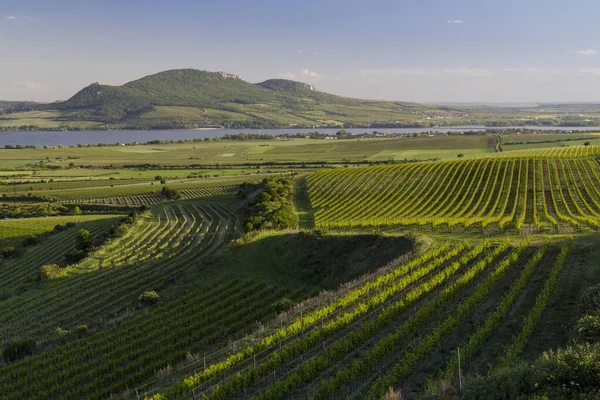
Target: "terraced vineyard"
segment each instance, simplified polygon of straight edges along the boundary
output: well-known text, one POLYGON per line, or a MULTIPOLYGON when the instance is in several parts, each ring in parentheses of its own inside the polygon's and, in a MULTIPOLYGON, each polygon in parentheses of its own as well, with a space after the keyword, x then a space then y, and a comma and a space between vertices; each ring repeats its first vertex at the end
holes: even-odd
POLYGON ((322 227, 349 228, 388 225, 447 227, 459 226, 477 228, 517 229, 526 233, 541 231, 568 231, 580 228, 598 229, 600 225, 600 165, 596 159, 582 155, 581 157, 543 157, 491 158, 428 163, 421 163, 323 171, 307 176, 309 197, 315 212, 316 225, 322 227))

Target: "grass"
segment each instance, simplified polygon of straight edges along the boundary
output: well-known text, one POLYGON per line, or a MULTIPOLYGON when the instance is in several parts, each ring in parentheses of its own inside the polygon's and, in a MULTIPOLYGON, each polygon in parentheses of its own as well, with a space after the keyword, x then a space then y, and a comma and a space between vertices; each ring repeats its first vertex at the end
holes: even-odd
POLYGON ((293 203, 299 218, 299 227, 302 229, 311 229, 315 227, 314 216, 314 209, 311 207, 310 200, 308 193, 308 185, 305 176, 299 176, 294 179, 294 192, 293 203))
POLYGON ((42 234, 52 231, 58 224, 63 225, 67 223, 81 223, 91 221, 112 218, 116 217, 113 215, 81 215, 77 216, 60 216, 46 217, 24 218, 5 220, 0 220, 0 240, 10 239, 13 240, 19 240, 28 237, 36 236, 42 234))
POLYGON ((221 163, 233 164, 274 162, 333 161, 363 161, 373 157, 382 159, 393 153, 396 158, 424 159, 437 158, 456 158, 458 153, 471 154, 486 154, 494 151, 494 139, 486 136, 467 136, 463 137, 440 136, 434 137, 387 139, 314 140, 310 139, 227 141, 213 141, 200 143, 103 147, 61 147, 13 150, 0 149, 0 167, 20 165, 24 167, 29 164, 43 162, 48 165, 66 167, 71 163, 80 166, 110 166, 117 167, 125 165, 160 164, 167 166, 178 165, 206 165, 217 166, 221 163), (232 155, 227 157, 223 154, 232 155))
POLYGON ((335 289, 341 284, 384 266, 393 260, 413 250, 415 244, 411 238, 399 235, 382 236, 369 234, 351 235, 337 232, 318 237, 306 237, 296 232, 278 231, 270 231, 253 235, 249 241, 231 248, 221 255, 210 260, 202 273, 230 279, 234 277, 258 279, 275 283, 298 287, 305 287, 309 290, 335 289))

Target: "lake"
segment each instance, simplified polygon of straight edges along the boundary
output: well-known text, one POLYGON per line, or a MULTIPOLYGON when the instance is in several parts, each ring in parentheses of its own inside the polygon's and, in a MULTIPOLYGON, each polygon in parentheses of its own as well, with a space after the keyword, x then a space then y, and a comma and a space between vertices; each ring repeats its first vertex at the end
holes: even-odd
MULTIPOLYGON (((143 143, 153 140, 176 140, 200 138, 212 138, 222 136, 226 134, 255 133, 274 135, 302 133, 307 133, 316 131, 326 134, 335 134, 340 128, 324 129, 231 129, 189 130, 143 130, 101 131, 73 131, 69 132, 57 131, 34 131, 12 132, 0 132, 0 147, 7 145, 18 145, 53 146, 60 145, 71 146, 79 144, 116 143, 143 143)), ((470 130, 477 130, 494 129, 481 126, 461 126, 463 127, 421 128, 348 128, 347 131, 353 134, 358 134, 375 131, 387 133, 421 133, 433 131, 446 133, 451 132, 460 132, 470 130)), ((600 127, 504 127, 497 129, 524 128, 542 130, 555 130, 568 131, 572 130, 585 131, 600 131, 600 127)))

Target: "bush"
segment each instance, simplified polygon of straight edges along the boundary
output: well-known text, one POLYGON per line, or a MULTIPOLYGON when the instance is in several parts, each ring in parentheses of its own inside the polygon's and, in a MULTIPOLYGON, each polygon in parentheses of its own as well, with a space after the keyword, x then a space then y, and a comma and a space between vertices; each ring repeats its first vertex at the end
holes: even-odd
POLYGON ((80 337, 84 336, 88 334, 89 329, 88 325, 82 324, 84 325, 79 325, 75 328, 75 332, 78 337, 80 337))
POLYGON ((179 190, 170 188, 166 187, 163 187, 161 191, 162 195, 168 199, 173 200, 177 200, 181 198, 181 194, 179 190))
POLYGON ((65 256, 65 264, 70 265, 70 264, 74 264, 80 261, 86 257, 88 253, 86 251, 80 250, 76 250, 76 251, 68 253, 65 256))
POLYGON ((295 303, 290 299, 288 298, 283 298, 278 301, 273 303, 272 304, 271 306, 273 310, 277 313, 283 312, 288 310, 292 307, 293 307, 295 303))
POLYGON ((577 323, 577 330, 583 337, 585 341, 590 342, 600 342, 600 319, 596 316, 588 315, 580 319, 577 323))
POLYGON ((23 240, 22 244, 24 247, 33 246, 39 243, 39 238, 35 237, 28 237, 23 240))
POLYGON ((10 341, 3 346, 2 351, 2 356, 5 362, 8 362, 16 360, 32 354, 35 350, 36 346, 36 341, 32 338, 18 338, 10 341))
POLYGON ((93 246, 93 237, 89 231, 87 230, 82 229, 77 232, 76 237, 76 249, 79 250, 86 252, 90 250, 93 246))
POLYGON ((49 265, 45 265, 40 268, 40 277, 43 279, 51 279, 55 277, 61 269, 61 267, 57 264, 47 264, 49 265))
POLYGON ((1 249, 0 250, 0 260, 4 258, 7 258, 17 254, 17 250, 15 246, 8 246, 1 249))
POLYGON ((471 382, 461 396, 462 399, 507 398, 531 398, 532 395, 543 396, 553 399, 598 398, 598 382, 600 382, 600 344, 587 344, 549 351, 531 365, 523 364, 508 368, 501 369, 493 373, 488 377, 475 380, 471 382), (502 397, 497 396, 502 393, 502 397))
POLYGON ((147 291, 141 294, 138 298, 139 303, 141 304, 145 304, 150 305, 155 304, 159 301, 160 297, 158 293, 157 292, 152 290, 153 291, 147 291))

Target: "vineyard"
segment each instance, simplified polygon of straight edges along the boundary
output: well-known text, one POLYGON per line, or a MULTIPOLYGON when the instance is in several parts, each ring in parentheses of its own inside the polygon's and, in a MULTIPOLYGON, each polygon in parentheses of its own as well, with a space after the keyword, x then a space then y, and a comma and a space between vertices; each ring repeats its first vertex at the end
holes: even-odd
MULTIPOLYGON (((161 170, 158 163, 136 168, 77 168, 7 171, 2 188, 4 217, 0 225, 0 400, 65 400, 140 400, 253 399, 260 400, 520 398, 521 393, 546 395, 542 387, 551 380, 571 398, 587 378, 587 392, 597 395, 595 349, 569 358, 550 372, 525 369, 533 363, 550 363, 563 346, 582 343, 582 337, 600 339, 600 241, 600 147, 591 145, 551 147, 553 136, 544 135, 545 147, 535 147, 533 135, 513 137, 510 145, 499 136, 440 137, 450 155, 465 149, 455 140, 486 144, 486 154, 473 152, 434 161, 398 160, 369 162, 369 154, 353 144, 352 152, 360 161, 344 161, 301 169, 245 164, 239 171, 228 168, 197 172, 175 165, 161 170), (475 391, 486 387, 487 378, 500 387, 489 397, 475 391), (598 321, 582 327, 579 320, 588 313, 598 321), (570 371, 580 371, 581 379, 571 378, 570 371)), ((339 145, 323 141, 287 149, 299 159, 317 149, 329 149, 339 145)), ((364 140, 387 158, 386 141, 364 140)))
POLYGON ((268 399, 311 398, 317 399, 366 397, 380 400, 390 387, 400 385, 411 390, 423 390, 422 373, 439 370, 439 378, 453 379, 457 368, 452 349, 460 348, 463 365, 476 365, 483 357, 490 363, 492 357, 498 361, 521 356, 533 334, 554 290, 569 253, 570 246, 567 242, 561 247, 546 242, 531 246, 527 241, 517 244, 484 242, 478 245, 446 244, 334 298, 329 302, 270 329, 237 352, 233 349, 220 360, 200 367, 174 385, 168 381, 152 398, 268 399), (485 342, 493 335, 504 339, 507 349, 492 354, 485 350, 485 342), (519 321, 522 315, 528 315, 527 324, 522 326, 508 321, 519 321))
POLYGON ((457 226, 474 229, 515 229, 524 233, 547 232, 571 232, 575 229, 588 229, 597 230, 600 226, 600 164, 592 157, 551 156, 545 157, 506 157, 398 165, 324 171, 307 176, 308 190, 316 225, 322 227, 349 228, 389 225, 422 226, 450 228, 457 226))
MULTIPOLYGON (((66 204, 95 204, 118 205, 130 206, 151 205, 159 204, 168 200, 163 194, 153 192, 149 193, 136 195, 127 195, 115 197, 87 198, 80 198, 62 201, 66 204)), ((183 199, 216 199, 230 196, 236 193, 238 188, 237 186, 230 185, 228 186, 202 187, 198 188, 189 188, 180 190, 183 199)))

